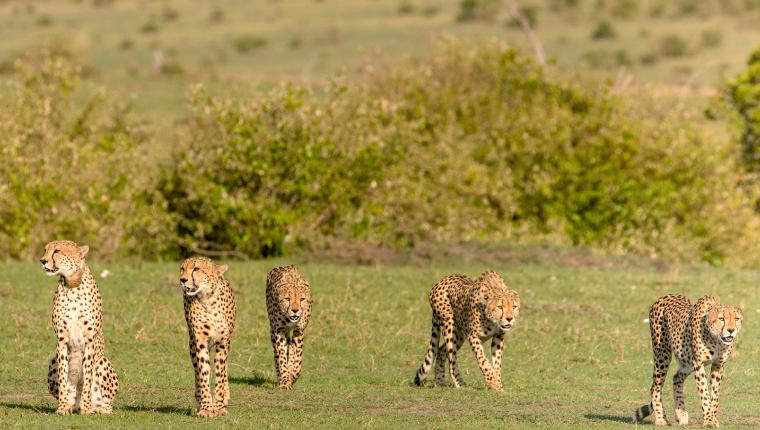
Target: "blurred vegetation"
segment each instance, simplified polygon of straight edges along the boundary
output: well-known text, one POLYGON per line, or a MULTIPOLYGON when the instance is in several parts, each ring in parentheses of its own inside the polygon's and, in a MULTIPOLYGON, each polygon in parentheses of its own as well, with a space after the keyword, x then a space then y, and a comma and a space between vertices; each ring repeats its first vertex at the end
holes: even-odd
POLYGON ((728 101, 739 115, 742 133, 741 137, 742 157, 745 167, 751 172, 760 173, 760 46, 751 55, 747 63, 747 69, 728 84, 728 101))
MULTIPOLYGON (((133 198, 150 184, 144 180, 150 171, 140 161, 138 149, 147 141, 147 135, 136 123, 130 120, 129 107, 112 99, 108 94, 100 90, 84 91, 82 83, 83 68, 68 58, 45 51, 36 55, 23 56, 15 61, 12 79, 1 89, 3 96, 0 100, 0 153, 4 161, 0 165, 0 248, 2 255, 12 258, 31 258, 37 256, 46 242, 54 238, 73 237, 83 242, 94 244, 106 255, 120 253, 140 253, 147 243, 137 243, 128 233, 133 223, 145 221, 139 211, 152 209, 141 205, 133 198)), ((147 231, 150 223, 146 223, 139 230, 147 231)))
MULTIPOLYGON (((427 242, 480 241, 545 241, 684 260, 739 265, 756 264, 758 228, 753 188, 742 186, 738 145, 676 111, 662 108, 643 97, 619 96, 608 83, 566 81, 548 74, 514 49, 495 41, 473 47, 447 38, 423 58, 372 64, 357 81, 337 78, 321 91, 290 84, 244 97, 215 94, 201 86, 192 91, 190 116, 171 135, 141 126, 130 116, 129 107, 117 102, 105 92, 81 84, 84 69, 64 56, 46 55, 17 59, 0 107, 0 142, 6 163, 0 167, 0 245, 6 256, 31 259, 50 238, 73 237, 97 247, 101 256, 134 255, 145 258, 177 258, 189 253, 242 257, 277 256, 332 238, 406 249, 427 242), (162 159, 154 154, 158 137, 171 141, 172 155, 162 159)), ((748 71, 733 87, 737 106, 756 128, 756 54, 748 71)), ((613 55, 618 64, 631 62, 627 52, 613 55)))
POLYGON ((757 228, 749 195, 738 184, 735 154, 729 142, 713 138, 677 115, 612 95, 608 86, 580 86, 550 79, 529 60, 497 42, 474 50, 450 41, 426 58, 375 68, 360 85, 336 84, 320 97, 305 89, 290 85, 245 103, 199 93, 194 100, 195 114, 188 131, 189 143, 176 150, 171 167, 162 169, 161 192, 177 222, 178 251, 205 249, 251 256, 274 255, 321 237, 338 237, 406 248, 422 241, 483 240, 543 240, 716 263, 744 261, 757 228))

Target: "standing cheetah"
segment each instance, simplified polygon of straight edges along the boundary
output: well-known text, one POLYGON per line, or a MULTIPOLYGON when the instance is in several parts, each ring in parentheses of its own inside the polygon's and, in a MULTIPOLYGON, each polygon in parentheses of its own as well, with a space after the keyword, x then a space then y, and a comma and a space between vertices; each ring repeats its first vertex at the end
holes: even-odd
POLYGON ((308 324, 311 312, 311 290, 309 285, 295 266, 291 265, 272 269, 267 276, 266 293, 267 308, 271 331, 271 340, 274 352, 275 366, 279 389, 290 389, 300 376, 302 368, 302 350, 305 330, 308 324))
POLYGON ((119 389, 117 376, 110 362, 105 356, 105 346, 102 329, 101 297, 94 277, 85 261, 89 248, 66 240, 58 240, 47 244, 40 262, 48 276, 60 276, 54 299, 52 321, 57 340, 56 353, 49 366, 48 381, 49 391, 58 402, 56 413, 66 415, 72 412, 106 414, 112 413, 112 403, 119 389))
POLYGON ((476 280, 472 280, 462 275, 448 275, 434 285, 429 294, 429 300, 433 312, 431 342, 424 361, 415 376, 415 385, 422 385, 434 361, 436 362, 436 385, 445 384, 445 362, 447 358, 450 364, 450 371, 455 387, 463 387, 465 383, 459 371, 456 355, 465 339, 469 340, 484 376, 486 386, 490 389, 501 390, 501 360, 505 333, 511 329, 519 312, 520 302, 518 294, 507 287, 503 280, 496 272, 486 271, 476 280), (486 358, 482 343, 492 338, 491 349, 491 361, 486 358), (439 345, 439 336, 443 333, 445 348, 439 345))
POLYGON ((741 329, 742 313, 739 309, 720 304, 716 298, 711 296, 702 297, 693 306, 686 297, 678 295, 668 295, 659 299, 652 305, 649 315, 650 328, 652 340, 654 365, 650 404, 642 406, 635 411, 634 422, 639 422, 654 412, 654 421, 656 425, 668 425, 662 405, 662 389, 673 353, 678 360, 679 368, 673 378, 676 419, 679 425, 688 425, 688 416, 683 398, 683 383, 688 375, 694 371, 701 402, 703 414, 703 426, 708 427, 719 427, 716 416, 719 404, 719 391, 725 363, 732 352, 735 339, 741 329), (707 364, 711 364, 711 380, 709 388, 705 368, 707 364))
POLYGON ((211 259, 203 257, 193 257, 185 260, 180 269, 180 285, 184 294, 184 309, 189 335, 189 347, 191 359, 195 374, 195 392, 197 415, 201 417, 220 416, 226 415, 230 396, 228 378, 228 364, 227 360, 231 344, 231 336, 234 331, 236 307, 234 296, 228 282, 223 275, 228 269, 228 265, 217 265, 211 259), (210 382, 210 348, 216 345, 215 358, 215 392, 212 398, 210 382))

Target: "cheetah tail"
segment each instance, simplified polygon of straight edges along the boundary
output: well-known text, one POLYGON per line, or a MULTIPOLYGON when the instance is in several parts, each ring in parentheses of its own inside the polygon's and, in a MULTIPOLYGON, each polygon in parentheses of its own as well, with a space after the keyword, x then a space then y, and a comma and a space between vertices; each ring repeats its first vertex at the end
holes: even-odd
POLYGON ((639 408, 635 411, 633 419, 633 423, 639 423, 645 418, 651 415, 653 410, 652 403, 644 405, 639 408))

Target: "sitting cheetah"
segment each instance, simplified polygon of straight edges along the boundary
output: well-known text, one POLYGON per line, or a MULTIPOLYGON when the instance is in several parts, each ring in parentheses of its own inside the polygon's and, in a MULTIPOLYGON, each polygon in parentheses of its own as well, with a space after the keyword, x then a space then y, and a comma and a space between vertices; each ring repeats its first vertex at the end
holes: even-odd
POLYGON ((228 270, 228 265, 217 265, 211 259, 203 257, 193 257, 185 260, 180 269, 180 285, 184 294, 184 309, 189 335, 189 347, 191 359, 195 374, 195 394, 197 415, 201 417, 220 416, 226 415, 230 396, 228 378, 228 365, 227 360, 231 344, 231 337, 235 323, 236 306, 233 292, 223 275, 228 270), (210 382, 210 349, 215 345, 215 392, 212 398, 210 382))
POLYGON ((662 389, 673 353, 678 360, 679 368, 673 379, 676 418, 679 425, 688 425, 688 418, 683 397, 683 383, 688 375, 694 371, 703 410, 703 426, 708 427, 719 427, 716 416, 719 403, 719 392, 725 362, 732 353, 734 341, 741 328, 742 312, 736 308, 720 304, 715 297, 706 296, 698 300, 693 306, 686 297, 678 295, 668 295, 659 299, 652 305, 649 315, 650 329, 652 338, 654 367, 651 393, 652 399, 650 404, 642 406, 635 411, 634 422, 639 422, 654 412, 655 425, 668 425, 662 405, 662 389), (711 387, 709 388, 704 365, 711 364, 711 387))
POLYGON ((274 352, 275 366, 279 389, 290 389, 300 376, 302 368, 302 350, 305 330, 308 324, 311 312, 311 288, 294 265, 271 269, 267 277, 266 294, 267 309, 271 331, 271 340, 274 352))
POLYGON ((119 389, 117 376, 110 362, 105 356, 105 346, 102 328, 101 296, 94 277, 85 261, 89 248, 67 240, 58 240, 47 244, 40 262, 48 276, 60 276, 54 299, 52 321, 57 340, 56 353, 49 366, 48 381, 49 391, 58 402, 56 413, 66 415, 72 412, 106 414, 112 413, 112 403, 119 389))
POLYGON ((486 271, 476 280, 472 280, 462 275, 450 275, 435 284, 429 294, 430 303, 433 313, 431 342, 426 357, 415 377, 415 385, 422 385, 435 359, 436 363, 436 385, 445 384, 445 362, 447 358, 450 364, 450 371, 455 387, 461 387, 465 385, 456 360, 456 354, 465 339, 469 340, 484 376, 486 386, 490 389, 501 390, 501 364, 504 336, 507 331, 511 330, 519 312, 520 302, 518 294, 508 288, 501 277, 493 271, 486 271), (492 360, 487 359, 481 342, 492 339, 491 348, 492 360), (439 345, 439 336, 443 333, 445 349, 439 345))

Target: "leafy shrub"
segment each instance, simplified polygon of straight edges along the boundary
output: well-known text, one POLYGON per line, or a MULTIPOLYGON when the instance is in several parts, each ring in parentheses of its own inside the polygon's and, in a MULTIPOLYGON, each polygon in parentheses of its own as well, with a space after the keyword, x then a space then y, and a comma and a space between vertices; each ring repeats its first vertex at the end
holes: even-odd
POLYGON ((728 84, 727 93, 727 100, 739 115, 741 124, 742 133, 741 140, 743 165, 751 172, 760 172, 760 47, 751 54, 747 64, 747 69, 728 84))
POLYGON ((247 53, 264 47, 268 45, 268 40, 262 37, 253 35, 243 35, 236 37, 233 41, 233 46, 238 52, 243 53, 247 53))
POLYGON ((616 37, 616 32, 611 22, 605 20, 601 20, 592 32, 591 37, 596 40, 605 39, 611 39, 616 37))
POLYGON ((685 56, 688 52, 688 46, 686 41, 681 37, 675 34, 669 34, 662 37, 659 42, 659 50, 662 55, 666 57, 676 58, 685 56))
POLYGON ((188 131, 191 141, 175 153, 172 167, 162 179, 160 189, 168 209, 178 220, 176 235, 179 247, 186 252, 214 252, 233 251, 236 255, 263 256, 282 254, 291 239, 297 236, 335 233, 336 228, 347 222, 362 223, 351 219, 376 187, 393 152, 383 140, 383 130, 392 135, 394 128, 376 100, 357 104, 342 96, 343 88, 334 89, 329 102, 324 103, 304 89, 285 86, 252 103, 213 98, 200 91, 194 97, 195 116, 188 131))
POLYGON ((397 13, 400 15, 405 15, 412 14, 415 12, 415 8, 413 4, 410 0, 402 0, 399 4, 397 8, 397 13))
MULTIPOLYGON (((5 256, 13 258, 30 258, 38 256, 45 242, 59 238, 71 238, 97 247, 99 256, 139 251, 128 231, 133 217, 146 222, 138 228, 147 232, 150 224, 139 213, 141 205, 132 198, 141 190, 142 173, 148 173, 150 169, 142 167, 136 152, 145 139, 143 132, 128 120, 129 112, 125 107, 110 100, 105 94, 82 91, 81 85, 82 67, 64 58, 44 53, 38 56, 23 57, 15 62, 15 70, 0 102, 0 155, 4 160, 0 168, 0 251, 5 256)), ((151 245, 145 241, 139 247, 151 245)))
POLYGON ((723 35, 721 31, 717 30, 706 29, 702 31, 700 36, 701 46, 707 48, 713 48, 718 47, 722 44, 723 35))
MULTIPOLYGON (((520 12, 523 16, 527 20, 531 27, 535 28, 538 23, 538 8, 533 6, 525 6, 519 8, 520 12)), ((508 27, 520 27, 521 24, 515 18, 510 18, 507 22, 508 27)))
POLYGON ((195 114, 185 133, 190 141, 177 149, 171 165, 163 170, 159 195, 175 224, 179 250, 252 256, 278 254, 320 237, 335 237, 403 247, 424 241, 474 240, 543 240, 713 262, 742 260, 759 237, 751 207, 752 199, 738 186, 730 143, 716 138, 673 113, 641 107, 632 97, 620 98, 610 95, 606 86, 583 87, 549 79, 531 61, 496 43, 474 50, 450 41, 428 57, 374 69, 359 85, 335 85, 320 97, 298 87, 286 87, 244 103, 198 93, 194 100, 195 114))
POLYGON ((456 19, 459 22, 474 21, 491 21, 497 16, 500 9, 500 0, 461 0, 460 2, 459 13, 456 19))

